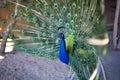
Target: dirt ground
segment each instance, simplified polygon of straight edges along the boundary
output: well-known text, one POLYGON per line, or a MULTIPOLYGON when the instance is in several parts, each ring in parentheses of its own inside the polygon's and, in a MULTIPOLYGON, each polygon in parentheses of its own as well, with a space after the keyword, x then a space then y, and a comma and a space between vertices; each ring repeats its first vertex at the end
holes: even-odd
POLYGON ((69 67, 66 65, 62 63, 58 60, 53 60, 55 61, 42 57, 38 57, 38 56, 25 53, 23 53, 17 50, 18 51, 14 51, 13 54, 8 54, 0 63, 0 80, 65 80, 69 71, 69 67))
POLYGON ((116 50, 116 51, 111 49, 111 47, 107 48, 109 49, 107 56, 105 56, 105 59, 104 57, 103 62, 106 74, 107 80, 120 80, 120 50, 116 50))
MULTIPOLYGON (((12 54, 7 54, 7 55, 0 63, 0 80, 66 80, 67 75, 69 71, 69 67, 66 65, 60 62, 58 59, 54 60, 54 61, 47 58, 41 57, 38 56, 25 53, 22 53, 21 51, 15 50, 17 51, 12 52, 12 54)), ((108 80, 120 80, 120 51, 118 50, 112 50, 111 46, 111 42, 108 47, 108 51, 107 55, 103 57, 103 63, 107 79, 108 80)), ((76 79, 75 79, 73 80, 78 80, 76 79)))
MULTIPOLYGON (((104 56, 103 61, 102 59, 103 63, 105 69, 107 80, 120 80, 120 49, 116 50, 113 50, 112 47, 112 34, 113 32, 111 32, 113 31, 109 32, 110 37, 109 35, 110 41, 108 47, 108 52, 106 56, 104 56)), ((120 41, 119 40, 119 42, 120 42, 120 41)), ((119 46, 120 48, 120 45, 119 46)))

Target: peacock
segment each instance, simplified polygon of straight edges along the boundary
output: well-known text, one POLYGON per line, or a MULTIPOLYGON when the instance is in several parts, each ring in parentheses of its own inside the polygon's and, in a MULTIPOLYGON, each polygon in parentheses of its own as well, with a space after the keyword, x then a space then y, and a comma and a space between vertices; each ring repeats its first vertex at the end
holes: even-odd
MULTIPOLYGON (((106 28, 106 21, 104 11, 104 0, 7 0, 6 6, 3 8, 6 9, 11 6, 16 7, 15 9, 17 14, 13 13, 15 12, 10 13, 10 19, 16 19, 16 20, 15 24, 11 25, 10 28, 11 29, 8 38, 12 39, 15 44, 13 46, 18 49, 25 52, 36 55, 49 58, 51 59, 55 59, 59 58, 60 61, 65 64, 70 66, 77 76, 79 80, 92 80, 91 76, 95 68, 99 65, 100 59, 99 55, 102 53, 106 53, 106 38, 108 41, 108 36, 106 28)), ((97 79, 100 78, 100 70, 98 70, 98 73, 95 78, 97 79)))

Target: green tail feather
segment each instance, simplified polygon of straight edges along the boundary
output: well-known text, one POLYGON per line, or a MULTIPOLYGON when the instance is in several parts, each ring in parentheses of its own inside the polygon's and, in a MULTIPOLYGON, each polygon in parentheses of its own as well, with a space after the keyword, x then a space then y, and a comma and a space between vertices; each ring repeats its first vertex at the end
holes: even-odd
MULTIPOLYGON (((20 0, 18 3, 14 1, 8 1, 11 3, 19 6, 18 9, 18 16, 20 16, 22 21, 18 21, 12 29, 10 34, 15 36, 13 37, 9 37, 13 39, 16 44, 15 47, 26 52, 42 56, 48 57, 54 59, 58 57, 59 47, 58 33, 61 32, 65 34, 66 41, 67 43, 67 41, 71 43, 71 45, 66 45, 71 48, 70 52, 73 55, 70 55, 70 65, 77 74, 80 80, 84 80, 89 78, 93 71, 96 65, 97 60, 97 56, 96 56, 99 51, 99 47, 93 46, 87 43, 87 40, 92 37, 95 37, 99 39, 104 38, 103 36, 106 31, 105 26, 106 28, 105 18, 102 12, 101 4, 100 0, 27 0, 29 1, 25 2, 22 0, 20 0), (70 35, 74 30, 74 40, 72 40, 72 44, 70 40, 66 40, 68 39, 70 35), (60 27, 62 26, 66 27, 59 30, 57 29, 60 27)), ((11 13, 11 17, 15 16, 11 13)))

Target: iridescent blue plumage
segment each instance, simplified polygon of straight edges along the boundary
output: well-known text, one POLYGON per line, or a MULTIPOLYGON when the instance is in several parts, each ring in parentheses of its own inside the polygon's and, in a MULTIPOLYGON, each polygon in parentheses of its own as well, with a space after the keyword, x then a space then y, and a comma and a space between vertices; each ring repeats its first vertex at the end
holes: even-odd
POLYGON ((61 40, 60 39, 60 44, 59 57, 60 61, 66 64, 68 64, 69 60, 69 56, 67 50, 66 51, 66 46, 64 38, 64 34, 63 33, 59 33, 58 36, 61 40))

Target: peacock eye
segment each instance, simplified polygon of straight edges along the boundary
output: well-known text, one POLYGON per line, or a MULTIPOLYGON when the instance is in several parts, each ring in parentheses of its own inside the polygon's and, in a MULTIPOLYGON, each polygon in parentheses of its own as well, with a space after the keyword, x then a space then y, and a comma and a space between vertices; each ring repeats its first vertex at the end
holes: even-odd
POLYGON ((47 3, 45 3, 44 6, 45 9, 48 9, 49 7, 47 3))
POLYGON ((45 22, 43 22, 42 25, 42 27, 46 27, 47 26, 45 22))
POLYGON ((21 30, 20 32, 23 36, 26 32, 25 30, 21 30))
POLYGON ((62 11, 65 12, 67 11, 67 8, 64 6, 63 5, 62 11))
POLYGON ((40 3, 36 3, 35 6, 36 8, 40 8, 40 3))
POLYGON ((48 39, 46 42, 45 40, 45 44, 49 44, 49 43, 48 39))
POLYGON ((67 16, 67 17, 70 21, 71 17, 71 13, 68 13, 67 16))
POLYGON ((2 24, 4 25, 8 22, 6 20, 2 20, 2 24))
POLYGON ((54 9, 58 9, 58 4, 56 3, 54 3, 54 9))
POLYGON ((65 27, 69 28, 70 24, 68 22, 67 24, 66 22, 65 27))
POLYGON ((25 10, 26 12, 30 12, 30 8, 28 7, 26 7, 25 10))
POLYGON ((19 14, 22 14, 23 12, 22 8, 21 10, 20 8, 18 11, 19 14))
POLYGON ((14 36, 13 34, 9 34, 8 36, 11 40, 14 36))
POLYGON ((72 5, 73 9, 77 8, 76 7, 76 4, 74 2, 72 5))
POLYGON ((34 16, 32 19, 33 23, 34 22, 38 21, 38 18, 34 16))
POLYGON ((26 20, 27 22, 31 22, 31 18, 28 14, 28 16, 26 16, 26 20))
POLYGON ((2 6, 3 9, 7 8, 5 7, 7 6, 2 6))
POLYGON ((48 15, 48 14, 45 10, 43 13, 43 16, 47 17, 48 15))
POLYGON ((14 3, 10 3, 10 6, 14 6, 14 3))
POLYGON ((63 24, 63 20, 61 19, 59 19, 59 24, 63 24))
POLYGON ((15 17, 14 13, 11 13, 10 16, 10 18, 14 18, 15 17))
POLYGON ((70 24, 73 25, 74 25, 74 20, 71 20, 70 24))
POLYGON ((34 26, 37 28, 40 26, 39 23, 36 23, 34 26))
POLYGON ((51 38, 54 38, 55 36, 55 34, 53 32, 51 35, 51 38))
POLYGON ((54 14, 50 14, 50 19, 53 20, 54 18, 54 14))
POLYGON ((75 21, 78 17, 76 13, 73 17, 75 21))
POLYGON ((13 23, 11 26, 10 24, 10 29, 11 31, 14 27, 13 23))

